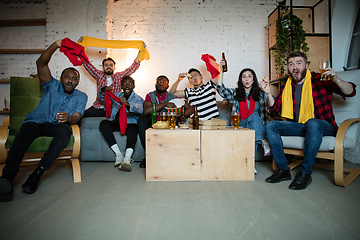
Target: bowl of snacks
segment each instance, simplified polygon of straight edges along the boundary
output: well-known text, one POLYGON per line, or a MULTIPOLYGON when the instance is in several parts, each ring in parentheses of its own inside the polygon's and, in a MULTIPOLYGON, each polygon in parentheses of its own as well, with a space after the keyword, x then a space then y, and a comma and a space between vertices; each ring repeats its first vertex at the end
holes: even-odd
POLYGON ((185 103, 186 102, 182 99, 175 98, 177 99, 173 99, 168 102, 170 102, 174 103, 176 106, 176 108, 171 108, 165 107, 165 109, 169 112, 176 112, 179 116, 182 112, 182 107, 185 103))
POLYGON ((157 129, 168 129, 169 127, 169 125, 167 121, 158 121, 152 125, 152 128, 157 129))

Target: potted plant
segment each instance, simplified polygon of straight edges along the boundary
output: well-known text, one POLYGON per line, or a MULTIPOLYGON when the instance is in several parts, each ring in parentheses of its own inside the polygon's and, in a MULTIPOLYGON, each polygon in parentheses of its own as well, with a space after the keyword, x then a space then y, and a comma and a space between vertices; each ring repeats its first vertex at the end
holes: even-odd
POLYGON ((306 54, 309 49, 305 40, 306 40, 305 32, 302 26, 302 20, 297 16, 292 14, 289 9, 286 5, 286 0, 281 0, 283 1, 279 1, 277 5, 279 13, 279 17, 276 21, 276 31, 275 35, 276 39, 276 49, 272 50, 272 54, 274 54, 275 67, 277 75, 279 79, 286 78, 286 57, 289 52, 298 50, 303 52, 306 54))

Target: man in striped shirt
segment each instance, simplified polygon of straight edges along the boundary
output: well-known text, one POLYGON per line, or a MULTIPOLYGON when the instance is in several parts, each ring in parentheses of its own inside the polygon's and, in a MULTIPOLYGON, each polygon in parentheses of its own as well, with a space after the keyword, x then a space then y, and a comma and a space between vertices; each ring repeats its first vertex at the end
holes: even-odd
MULTIPOLYGON (((131 66, 123 71, 114 73, 115 67, 115 61, 111 58, 107 58, 102 61, 102 65, 103 69, 101 70, 98 69, 93 65, 89 62, 84 61, 83 64, 84 67, 92 77, 96 80, 97 88, 97 95, 103 87, 108 86, 112 86, 114 92, 121 92, 121 81, 123 77, 132 75, 140 66, 139 56, 140 58, 140 52, 139 52, 131 66)), ((96 99, 91 107, 85 110, 83 117, 105 117, 104 104, 99 100, 98 95, 96 99)))
POLYGON ((187 73, 180 73, 178 78, 169 91, 171 93, 182 98, 186 98, 189 102, 191 106, 197 106, 198 114, 200 120, 209 120, 212 118, 219 118, 220 116, 216 103, 216 79, 212 79, 205 84, 203 82, 203 77, 200 72, 200 71, 192 67, 187 73), (182 80, 186 77, 184 76, 188 76, 189 82, 195 88, 186 88, 183 90, 176 91, 176 89, 181 80, 182 80))

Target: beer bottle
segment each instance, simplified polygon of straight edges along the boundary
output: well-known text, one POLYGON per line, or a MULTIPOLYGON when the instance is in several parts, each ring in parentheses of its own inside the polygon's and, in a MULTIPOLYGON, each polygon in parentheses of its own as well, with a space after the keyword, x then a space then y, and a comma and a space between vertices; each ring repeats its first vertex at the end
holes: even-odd
POLYGON ((225 58, 225 54, 223 52, 222 55, 222 60, 226 61, 225 62, 225 66, 224 64, 222 67, 223 72, 227 72, 228 70, 227 66, 227 62, 225 58))
POLYGON ((185 113, 185 108, 183 104, 182 109, 181 120, 184 124, 186 122, 185 113))
POLYGON ((157 117, 158 113, 157 115, 156 106, 154 102, 152 106, 151 119, 151 123, 152 125, 157 122, 157 117))
POLYGON ((197 106, 195 106, 193 120, 193 129, 199 129, 199 118, 197 108, 197 106))

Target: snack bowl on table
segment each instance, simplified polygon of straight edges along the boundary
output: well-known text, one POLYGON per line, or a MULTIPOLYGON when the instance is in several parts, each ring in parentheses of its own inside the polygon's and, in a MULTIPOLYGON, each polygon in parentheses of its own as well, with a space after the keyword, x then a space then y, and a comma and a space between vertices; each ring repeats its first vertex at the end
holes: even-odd
POLYGON ((165 109, 169 112, 175 112, 178 114, 176 115, 181 115, 182 111, 182 107, 185 103, 186 102, 182 99, 173 99, 168 102, 170 102, 174 103, 176 106, 176 108, 171 108, 165 107, 165 109))
POLYGON ((166 121, 158 121, 152 125, 152 128, 157 129, 168 129, 169 127, 169 123, 166 121))
POLYGON ((189 123, 187 122, 179 122, 178 124, 181 130, 182 129, 188 129, 189 127, 189 123))

